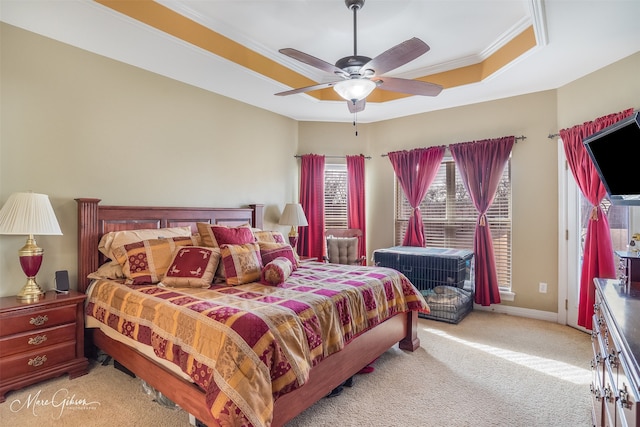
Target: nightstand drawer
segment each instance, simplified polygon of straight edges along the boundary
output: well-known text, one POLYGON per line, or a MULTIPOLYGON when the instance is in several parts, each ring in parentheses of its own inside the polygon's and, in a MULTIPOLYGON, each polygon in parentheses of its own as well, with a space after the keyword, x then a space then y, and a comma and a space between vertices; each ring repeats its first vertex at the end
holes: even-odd
POLYGON ((47 328, 53 326, 75 322, 76 318, 76 305, 68 305, 50 309, 44 309, 34 310, 0 318, 0 337, 2 337, 17 333, 31 331, 38 329, 47 328))
POLYGON ((9 337, 0 338, 0 358, 14 354, 31 351, 52 345, 68 341, 75 341, 76 335, 76 323, 69 323, 71 324, 62 325, 49 328, 20 334, 9 337))
POLYGON ((76 358, 75 349, 76 345, 75 341, 52 345, 29 352, 7 357, 0 360, 0 379, 4 381, 10 378, 17 377, 25 374, 29 374, 52 367, 58 364, 70 361, 76 358))

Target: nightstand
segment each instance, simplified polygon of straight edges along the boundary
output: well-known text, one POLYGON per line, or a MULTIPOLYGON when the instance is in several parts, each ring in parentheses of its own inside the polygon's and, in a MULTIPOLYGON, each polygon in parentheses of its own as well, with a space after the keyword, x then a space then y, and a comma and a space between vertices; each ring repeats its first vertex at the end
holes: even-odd
POLYGON ((28 303, 21 303, 14 297, 0 297, 0 403, 5 401, 5 394, 11 390, 16 390, 35 383, 67 373, 70 379, 86 374, 88 370, 88 361, 84 356, 84 316, 83 303, 86 295, 71 290, 68 294, 58 294, 54 292, 48 292, 39 301, 28 303))

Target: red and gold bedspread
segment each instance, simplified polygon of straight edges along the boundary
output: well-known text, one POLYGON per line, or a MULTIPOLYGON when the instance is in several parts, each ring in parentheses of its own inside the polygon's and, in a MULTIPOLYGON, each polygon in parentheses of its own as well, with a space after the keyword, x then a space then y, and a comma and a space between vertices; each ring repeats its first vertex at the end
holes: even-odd
POLYGON ((298 269, 282 284, 276 287, 255 283, 231 287, 214 285, 211 289, 169 288, 152 285, 127 286, 110 280, 98 281, 89 293, 86 313, 124 335, 152 347, 156 355, 175 364, 206 391, 207 401, 213 415, 221 425, 270 425, 274 401, 281 395, 302 386, 308 379, 310 369, 328 355, 340 350, 355 336, 400 312, 415 310, 428 312, 429 308, 421 295, 403 275, 392 269, 373 267, 357 267, 333 264, 307 263, 298 269))

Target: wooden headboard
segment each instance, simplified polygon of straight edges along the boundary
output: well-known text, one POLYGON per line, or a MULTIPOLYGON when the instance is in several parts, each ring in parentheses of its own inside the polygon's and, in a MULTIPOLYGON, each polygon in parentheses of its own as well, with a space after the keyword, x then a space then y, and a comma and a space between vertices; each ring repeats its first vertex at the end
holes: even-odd
POLYGON ((87 275, 95 271, 106 259, 98 250, 98 244, 103 234, 114 231, 141 229, 149 229, 184 226, 191 226, 193 233, 197 232, 196 222, 203 222, 231 226, 235 226, 249 223, 252 227, 263 228, 264 204, 254 204, 247 208, 209 208, 187 207, 101 206, 99 206, 100 199, 86 198, 76 199, 78 210, 78 291, 84 293, 90 282, 87 275))

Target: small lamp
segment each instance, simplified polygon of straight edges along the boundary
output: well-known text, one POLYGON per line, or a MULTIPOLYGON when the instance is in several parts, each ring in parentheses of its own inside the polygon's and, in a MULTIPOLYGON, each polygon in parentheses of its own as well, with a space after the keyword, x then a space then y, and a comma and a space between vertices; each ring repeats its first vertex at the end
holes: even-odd
POLYGON ((27 277, 27 282, 18 295, 17 299, 24 302, 37 301, 44 293, 36 282, 35 278, 40 268, 43 257, 43 249, 37 246, 33 235, 62 235, 57 219, 47 195, 34 193, 13 193, 0 211, 0 234, 11 235, 28 235, 27 243, 18 252, 21 266, 27 277))
POLYGON ((289 241, 292 247, 295 249, 298 241, 298 234, 297 227, 302 226, 307 226, 308 224, 307 220, 301 205, 296 203, 288 203, 285 207, 279 222, 280 225, 290 225, 291 229, 289 233, 289 241))

